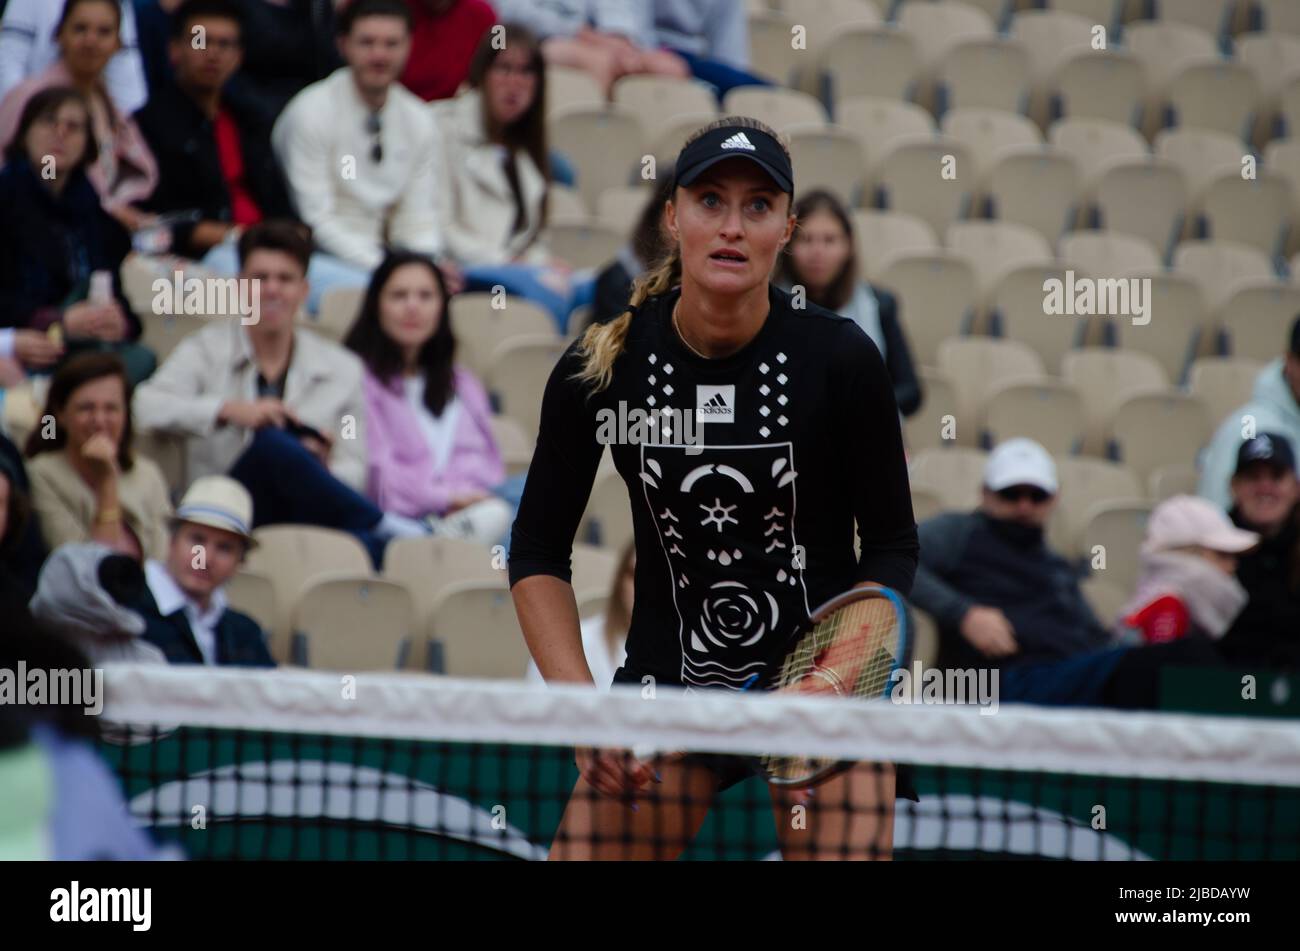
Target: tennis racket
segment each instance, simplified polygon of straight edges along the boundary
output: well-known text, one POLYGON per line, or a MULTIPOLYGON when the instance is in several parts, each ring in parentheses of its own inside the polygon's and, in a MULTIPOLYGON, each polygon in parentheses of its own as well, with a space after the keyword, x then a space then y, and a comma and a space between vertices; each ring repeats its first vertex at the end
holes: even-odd
MULTIPOLYGON (((892 675, 903 661, 908 634, 903 603, 897 592, 883 586, 869 585, 849 590, 823 603, 796 632, 793 649, 788 652, 770 689, 790 693, 802 693, 860 699, 875 699, 887 696, 893 683, 892 675)), ((771 785, 808 787, 848 768, 851 764, 832 759, 785 755, 764 755, 756 758, 755 766, 771 785)))

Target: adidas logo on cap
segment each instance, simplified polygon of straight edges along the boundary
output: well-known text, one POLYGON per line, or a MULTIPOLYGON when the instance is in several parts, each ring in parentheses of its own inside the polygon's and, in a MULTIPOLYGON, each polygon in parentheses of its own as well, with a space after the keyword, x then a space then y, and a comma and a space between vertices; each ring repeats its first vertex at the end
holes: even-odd
POLYGON ((721 145, 720 148, 725 149, 742 149, 752 151, 757 151, 756 146, 754 146, 743 132, 739 132, 727 138, 721 145))

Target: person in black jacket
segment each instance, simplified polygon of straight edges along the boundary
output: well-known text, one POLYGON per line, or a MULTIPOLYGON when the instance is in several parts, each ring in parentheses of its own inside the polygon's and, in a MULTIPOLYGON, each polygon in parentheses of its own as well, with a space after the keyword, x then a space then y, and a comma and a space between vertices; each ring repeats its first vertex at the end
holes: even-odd
POLYGON ((0 592, 9 593, 25 604, 35 592, 38 574, 46 552, 29 498, 30 486, 19 450, 8 438, 0 433, 0 592))
POLYGON ((266 218, 292 217, 287 188, 270 147, 270 128, 254 105, 226 84, 240 67, 242 53, 241 16, 236 0, 186 0, 172 17, 169 55, 175 79, 154 86, 149 101, 135 118, 159 164, 160 183, 144 207, 160 213, 194 213, 198 219, 173 224, 173 251, 197 259, 223 241, 236 240, 242 229, 266 218))
POLYGON ((256 110, 264 123, 272 125, 290 99, 307 86, 326 77, 342 64, 335 42, 337 0, 238 0, 243 14, 244 35, 243 66, 233 82, 256 110))
MULTIPOLYGON (((669 255, 670 250, 663 224, 664 206, 671 196, 673 183, 670 176, 663 176, 648 197, 628 242, 619 251, 615 259, 600 272, 596 280, 590 323, 605 323, 624 312, 632 291, 634 279, 641 277, 669 255)), ((580 333, 585 327, 576 328, 580 333)))
POLYGON ((794 210, 798 223, 789 251, 778 258, 778 283, 787 290, 802 285, 809 302, 853 319, 873 341, 884 358, 893 386, 900 413, 905 417, 917 412, 922 402, 922 391, 898 313, 898 305, 892 294, 859 280, 856 247, 849 213, 835 196, 825 190, 811 190, 795 203, 794 210))

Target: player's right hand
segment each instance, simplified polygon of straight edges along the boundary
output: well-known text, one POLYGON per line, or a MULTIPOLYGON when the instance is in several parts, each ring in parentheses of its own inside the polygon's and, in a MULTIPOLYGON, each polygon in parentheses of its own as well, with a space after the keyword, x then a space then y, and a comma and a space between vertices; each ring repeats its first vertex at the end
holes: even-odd
POLYGON ((1005 656, 1016 653, 1019 649, 1014 634, 1014 629, 1007 617, 997 608, 978 606, 972 606, 966 613, 961 621, 960 632, 974 647, 987 656, 994 657, 1005 656))
POLYGON ((640 790, 654 780, 654 771, 652 767, 638 760, 628 750, 577 747, 575 759, 582 778, 604 795, 620 798, 640 790))

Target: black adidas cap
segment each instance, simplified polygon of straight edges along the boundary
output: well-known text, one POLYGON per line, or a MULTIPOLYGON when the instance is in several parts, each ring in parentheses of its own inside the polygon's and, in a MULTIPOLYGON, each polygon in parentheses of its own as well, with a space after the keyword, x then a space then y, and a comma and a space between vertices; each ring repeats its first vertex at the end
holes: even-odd
POLYGON ((677 157, 674 180, 676 185, 688 186, 695 182, 705 171, 720 162, 735 158, 749 159, 763 169, 783 192, 793 195, 793 171, 789 157, 775 138, 756 129, 735 125, 711 130, 684 147, 677 157))
POLYGON ((1251 439, 1245 441, 1239 448, 1236 467, 1234 473, 1240 475, 1244 469, 1255 463, 1269 463, 1275 470, 1295 472, 1296 468, 1296 459, 1290 441, 1284 436, 1274 433, 1262 433, 1251 439))

